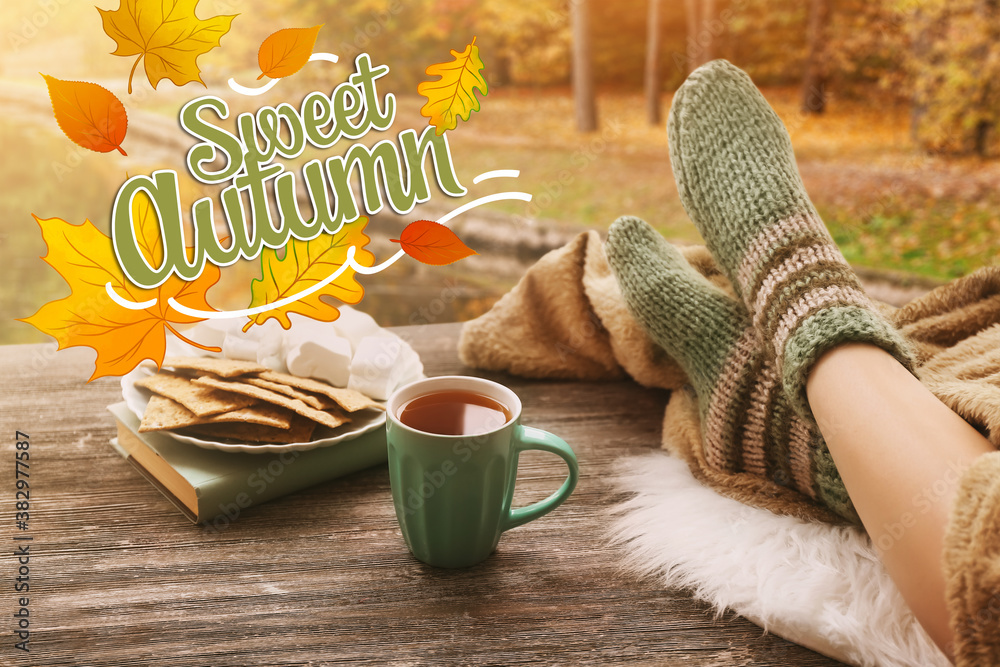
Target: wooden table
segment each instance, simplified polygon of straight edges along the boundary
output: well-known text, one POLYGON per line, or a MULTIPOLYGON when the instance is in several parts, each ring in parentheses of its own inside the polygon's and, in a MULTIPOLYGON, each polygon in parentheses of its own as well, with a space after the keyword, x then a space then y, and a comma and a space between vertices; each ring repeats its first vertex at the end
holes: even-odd
MULTIPOLYGON (((107 444, 115 428, 105 406, 120 398, 117 378, 85 383, 93 369, 91 351, 74 349, 55 354, 51 345, 0 347, 4 467, 2 496, 8 543, 3 556, 1 665, 261 665, 357 663, 422 664, 554 664, 833 665, 838 663, 776 637, 732 613, 720 617, 685 593, 618 573, 618 553, 602 544, 602 511, 615 500, 604 479, 616 458, 657 447, 666 394, 642 389, 632 383, 600 384, 531 381, 464 368, 455 354, 458 324, 397 329, 422 354, 428 374, 469 373, 508 383, 524 399, 524 422, 558 433, 575 447, 582 478, 568 502, 545 518, 504 534, 496 554, 480 565, 462 571, 435 570, 410 557, 397 526, 385 467, 369 469, 248 510, 226 530, 211 533, 190 523, 107 444), (14 527, 14 434, 17 429, 31 433, 30 654, 14 649, 12 613, 17 610, 15 536, 24 535, 14 527)), ((566 466, 555 457, 530 452, 523 457, 515 504, 541 499, 561 481, 566 466)))

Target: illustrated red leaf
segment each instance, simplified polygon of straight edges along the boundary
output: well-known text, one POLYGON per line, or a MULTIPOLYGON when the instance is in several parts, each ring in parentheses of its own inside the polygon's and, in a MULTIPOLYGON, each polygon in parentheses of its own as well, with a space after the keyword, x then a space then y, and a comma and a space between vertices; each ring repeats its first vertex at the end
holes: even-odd
POLYGON ((123 104, 113 93, 95 83, 66 81, 42 74, 46 82, 55 117, 60 127, 67 137, 82 147, 101 153, 117 150, 123 155, 127 155, 121 146, 127 132, 127 115, 123 104))
POLYGON ((418 220, 408 225, 403 231, 399 239, 389 239, 393 242, 397 242, 408 255, 425 264, 434 265, 447 265, 471 255, 478 254, 463 243, 453 231, 437 222, 426 220, 418 220))

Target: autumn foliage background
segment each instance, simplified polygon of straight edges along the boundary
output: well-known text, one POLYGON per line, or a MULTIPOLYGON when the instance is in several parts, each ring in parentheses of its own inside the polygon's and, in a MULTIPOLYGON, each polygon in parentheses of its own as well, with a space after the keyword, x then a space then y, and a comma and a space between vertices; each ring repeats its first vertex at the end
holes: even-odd
MULTIPOLYGON (((696 243, 698 236, 679 204, 670 171, 663 125, 672 93, 694 65, 711 57, 725 57, 749 72, 789 127, 806 186, 849 260, 860 267, 941 281, 996 262, 1000 244, 1000 162, 1000 85, 1000 13, 994 0, 693 0, 658 3, 656 90, 663 114, 659 124, 649 123, 646 94, 650 0, 607 3, 560 0, 364 0, 300 2, 201 0, 197 15, 239 14, 220 46, 197 60, 208 89, 246 110, 283 101, 297 102, 308 90, 329 90, 348 75, 354 55, 364 50, 393 70, 380 87, 398 94, 399 110, 394 130, 425 125, 416 91, 425 69, 476 37, 490 89, 480 111, 449 134, 460 178, 468 186, 476 174, 493 169, 521 169, 520 179, 493 188, 520 189, 536 195, 533 203, 507 202, 489 207, 516 229, 585 226, 603 230, 620 214, 644 216, 673 240, 696 243), (339 65, 312 63, 261 98, 239 99, 224 86, 228 77, 255 86, 258 45, 277 28, 320 25, 315 50, 339 54, 339 65), (571 84, 573 65, 571 10, 583 7, 590 19, 589 49, 596 94, 596 131, 578 130, 571 84), (818 91, 825 104, 822 114, 802 110, 815 105, 818 91)), ((197 83, 177 88, 165 79, 155 91, 137 75, 131 96, 126 91, 131 60, 110 55, 116 46, 101 30, 101 17, 91 4, 62 0, 36 0, 0 6, 3 44, 0 48, 0 135, 5 158, 0 164, 0 247, 5 255, 0 293, 0 343, 37 342, 48 339, 16 319, 69 292, 65 282, 40 259, 46 248, 32 215, 81 223, 87 218, 106 233, 115 192, 128 175, 169 167, 183 171, 184 153, 192 141, 177 128, 177 112, 183 103, 207 91, 197 83), (101 84, 123 99, 130 117, 125 156, 90 152, 71 144, 56 126, 40 73, 101 84)), ((532 256, 515 263, 487 243, 476 246, 481 262, 462 261, 450 268, 399 266, 366 280, 367 296, 358 307, 373 312, 383 324, 413 324, 415 312, 435 312, 416 321, 466 319, 485 309, 514 282, 532 256), (447 304, 440 312, 426 309, 438 301, 447 304)), ((245 308, 257 266, 229 267, 208 296, 217 308, 245 308)), ((188 179, 181 184, 184 205, 216 192, 188 179)), ((462 203, 437 195, 431 201, 447 210, 462 203)), ((118 0, 99 0, 100 9, 117 9, 118 0)), ((490 192, 478 187, 469 198, 490 192)))

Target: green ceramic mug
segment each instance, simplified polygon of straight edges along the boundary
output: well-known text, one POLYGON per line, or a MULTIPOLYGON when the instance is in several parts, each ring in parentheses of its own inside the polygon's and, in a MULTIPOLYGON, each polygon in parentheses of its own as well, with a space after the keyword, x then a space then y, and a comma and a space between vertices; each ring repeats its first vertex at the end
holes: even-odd
POLYGON ((430 565, 453 568, 470 566, 484 560, 494 551, 503 532, 538 518, 560 505, 575 488, 578 478, 578 464, 574 452, 564 441, 550 433, 520 424, 521 402, 514 392, 500 384, 480 378, 461 376, 444 376, 417 381, 398 389, 387 401, 387 425, 388 459, 392 494, 396 513, 406 544, 415 557, 430 565), (427 395, 456 391, 484 395, 508 408, 509 418, 497 416, 492 423, 483 423, 481 432, 462 435, 443 435, 410 427, 400 421, 401 410, 412 400, 427 395), (569 467, 568 477, 557 491, 544 500, 522 508, 511 508, 520 452, 531 449, 551 452, 563 458, 569 467))

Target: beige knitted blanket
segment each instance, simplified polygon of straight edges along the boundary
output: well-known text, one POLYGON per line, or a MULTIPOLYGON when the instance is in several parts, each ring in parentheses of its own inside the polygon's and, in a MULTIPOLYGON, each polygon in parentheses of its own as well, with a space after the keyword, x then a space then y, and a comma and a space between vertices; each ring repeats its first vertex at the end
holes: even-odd
MULTIPOLYGON (((466 365, 528 377, 588 380, 614 380, 629 377, 643 386, 680 390, 688 383, 682 369, 649 339, 625 306, 597 233, 591 230, 542 258, 488 313, 463 325, 458 354, 466 365)), ((882 312, 908 336, 919 358, 918 377, 933 393, 1000 447, 1000 267, 990 267, 944 285, 898 309, 881 303, 882 312)), ((959 665, 1000 665, 1000 452, 983 457, 963 475, 958 503, 949 527, 945 557, 957 660, 959 665)), ((686 391, 672 391, 664 416, 663 447, 686 461, 697 478, 726 496, 779 513, 818 521, 839 522, 837 518, 796 492, 759 477, 710 469, 701 455, 699 415, 693 397, 686 391)), ((703 246, 692 246, 682 250, 690 264, 732 295, 732 288, 703 246)))

